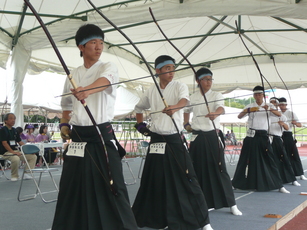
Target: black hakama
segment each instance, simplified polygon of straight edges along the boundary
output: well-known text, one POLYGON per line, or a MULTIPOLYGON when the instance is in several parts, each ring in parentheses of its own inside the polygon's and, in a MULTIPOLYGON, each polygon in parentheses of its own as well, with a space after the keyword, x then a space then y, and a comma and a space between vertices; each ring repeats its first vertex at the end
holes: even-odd
POLYGON ((288 155, 288 157, 292 166, 295 176, 299 176, 304 175, 304 172, 301 161, 296 144, 296 139, 295 141, 292 135, 292 132, 283 132, 282 138, 284 143, 285 149, 288 155))
POLYGON ((60 182, 60 188, 52 230, 74 230, 78 229, 87 230, 136 230, 137 226, 130 205, 127 191, 123 176, 121 158, 119 152, 111 140, 114 139, 114 136, 111 124, 105 123, 99 126, 107 148, 109 163, 111 174, 117 194, 116 196, 112 193, 109 182, 109 177, 105 154, 97 131, 94 126, 74 126, 72 130, 71 137, 74 142, 87 142, 85 153, 84 157, 64 156, 64 162, 62 174, 60 182))
POLYGON ((290 162, 283 144, 283 142, 280 136, 273 136, 272 147, 275 157, 275 159, 276 165, 279 170, 280 175, 283 183, 290 183, 297 180, 296 179, 290 162))
POLYGON ((165 228, 167 225, 169 230, 195 230, 209 224, 208 210, 205 199, 196 177, 189 154, 184 150, 178 134, 163 136, 153 133, 151 137, 150 145, 154 143, 161 142, 167 143, 164 154, 153 154, 148 152, 146 158, 140 186, 134 203, 132 209, 139 227, 148 227, 156 229, 165 228), (189 171, 188 176, 185 174, 187 167, 189 171))
POLYGON ((232 182, 233 187, 238 189, 247 190, 267 191, 276 189, 280 189, 282 187, 282 183, 279 172, 276 165, 274 160, 273 151, 267 135, 267 131, 263 130, 255 130, 255 137, 246 137, 243 142, 240 156, 232 182))
POLYGON ((212 131, 205 132, 201 131, 193 132, 193 134, 198 134, 195 140, 190 142, 190 154, 199 183, 203 191, 208 207, 217 209, 225 207, 231 207, 236 204, 233 192, 231 181, 227 171, 225 162, 224 153, 224 149, 218 142, 216 131, 212 129, 212 131), (219 167, 219 162, 222 164, 219 167))

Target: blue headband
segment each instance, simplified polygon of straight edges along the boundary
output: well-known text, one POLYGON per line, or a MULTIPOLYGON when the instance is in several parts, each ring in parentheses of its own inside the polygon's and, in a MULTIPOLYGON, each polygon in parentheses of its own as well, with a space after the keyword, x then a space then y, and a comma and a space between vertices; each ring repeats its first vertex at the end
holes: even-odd
POLYGON ((89 41, 95 39, 99 39, 103 40, 103 38, 101 36, 93 35, 89 37, 82 40, 79 44, 80 45, 84 45, 89 41))
POLYGON ((156 69, 159 69, 168 64, 172 64, 175 65, 173 61, 171 60, 166 60, 166 61, 159 63, 156 67, 156 69))
POLYGON ((198 75, 198 80, 200 80, 206 76, 212 76, 212 74, 208 73, 204 73, 206 74, 203 74, 199 76, 198 75))
POLYGON ((271 97, 270 102, 272 101, 276 101, 276 103, 280 103, 279 102, 278 98, 272 98, 271 97))

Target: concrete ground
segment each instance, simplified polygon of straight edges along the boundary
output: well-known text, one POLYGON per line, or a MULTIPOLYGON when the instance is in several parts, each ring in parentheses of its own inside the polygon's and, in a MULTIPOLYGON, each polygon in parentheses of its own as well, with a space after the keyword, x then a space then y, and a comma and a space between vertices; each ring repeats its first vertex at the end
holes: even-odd
MULTIPOLYGON (((298 178, 298 182, 302 184, 300 188, 287 183, 284 187, 292 193, 288 194, 282 194, 276 190, 267 192, 262 192, 234 190, 238 208, 242 211, 243 216, 235 216, 230 213, 228 208, 213 210, 209 213, 211 224, 214 230, 247 230, 252 230, 279 229, 283 224, 287 222, 300 211, 299 207, 306 207, 307 195, 300 195, 301 192, 307 192, 307 181, 303 181, 298 178), (274 214, 281 215, 281 218, 267 218, 263 216, 267 214, 274 214)), ((16 230, 20 229, 33 230, 45 230, 51 228, 56 202, 46 204, 38 197, 32 200, 20 202, 16 199, 21 181, 11 182, 3 176, 0 179, 0 230, 16 230)), ((130 202, 133 203, 140 183, 138 176, 142 157, 127 158, 128 163, 123 160, 124 174, 129 194, 130 202), (128 164, 130 165, 133 175, 129 172, 128 164)), ((42 183, 44 195, 51 199, 57 197, 55 192, 50 193, 45 191, 55 190, 51 186, 49 176, 44 175, 42 183)), ((225 154, 228 172, 231 178, 235 171, 238 155, 233 155, 231 159, 229 154, 225 154)), ((33 194, 35 190, 33 181, 27 180, 23 191, 29 194, 33 194)), ((54 167, 60 169, 53 174, 57 183, 58 183, 61 175, 62 165, 55 165, 54 167)), ((307 156, 301 156, 304 169, 307 169, 307 156)), ((10 170, 5 170, 6 174, 10 175, 10 170)))

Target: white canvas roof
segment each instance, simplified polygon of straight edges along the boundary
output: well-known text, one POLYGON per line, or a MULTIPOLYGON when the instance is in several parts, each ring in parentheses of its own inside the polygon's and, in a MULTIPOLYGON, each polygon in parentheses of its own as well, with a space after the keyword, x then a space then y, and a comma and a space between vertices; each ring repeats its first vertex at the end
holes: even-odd
MULTIPOLYGON (((260 76, 250 56, 239 38, 236 26, 236 21, 247 46, 253 53, 263 74, 272 87, 285 88, 272 63, 274 57, 278 71, 289 89, 293 89, 306 86, 307 20, 307 0, 230 0, 226 1, 212 0, 170 0, 166 1, 132 0, 123 1, 109 0, 102 1, 94 0, 92 2, 115 24, 122 29, 138 47, 152 68, 155 58, 163 53, 173 56, 178 63, 176 79, 188 84, 191 91, 195 90, 193 73, 187 64, 163 37, 153 22, 148 9, 150 7, 164 32, 197 69, 203 66, 208 66, 214 72, 214 89, 226 92, 236 89, 251 89, 256 85, 261 84, 260 76)), ((79 26, 89 22, 99 25, 105 32, 105 52, 102 56, 102 60, 110 60, 116 63, 120 70, 121 81, 149 75, 145 65, 139 55, 121 34, 116 31, 98 14, 91 7, 86 0, 30 0, 41 16, 57 45, 65 61, 69 68, 74 68, 83 62, 74 43, 74 35, 79 26)), ((0 5, 0 66, 4 68, 10 65, 10 74, 14 80, 12 94, 9 100, 17 106, 22 104, 22 92, 20 85, 26 72, 36 74, 46 70, 63 73, 63 69, 54 53, 44 32, 30 10, 25 7, 22 1, 1 0, 0 5), (12 62, 9 58, 12 51, 12 62)), ((125 83, 128 88, 136 90, 142 90, 152 83, 152 78, 147 78, 129 83, 125 83)), ((269 88, 268 84, 264 81, 265 87, 269 88)), ((0 75, 1 83, 4 77, 0 75)), ((15 111, 20 110, 16 106, 15 111)))

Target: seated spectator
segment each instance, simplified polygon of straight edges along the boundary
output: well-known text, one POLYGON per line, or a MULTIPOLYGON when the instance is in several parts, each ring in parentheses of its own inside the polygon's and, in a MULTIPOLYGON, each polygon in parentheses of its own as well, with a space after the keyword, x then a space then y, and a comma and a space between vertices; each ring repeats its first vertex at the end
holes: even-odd
POLYGON ((225 140, 227 140, 225 141, 230 140, 230 134, 228 130, 225 136, 225 140))
POLYGON ((25 134, 24 135, 22 127, 16 127, 17 134, 20 136, 22 142, 25 143, 27 142, 25 134))
POLYGON ((39 125, 37 124, 32 125, 34 126, 33 136, 34 134, 35 138, 39 133, 39 125))
POLYGON ((47 131, 48 127, 45 125, 41 125, 40 129, 39 130, 39 134, 36 136, 35 141, 36 142, 45 142, 45 143, 49 142, 49 139, 47 135, 47 131))
MULTIPOLYGON (((35 138, 36 138, 34 134, 33 135, 34 130, 34 126, 29 124, 26 124, 25 127, 26 135, 25 133, 26 141, 29 143, 33 143, 35 142, 35 138)), ((35 154, 37 155, 37 159, 36 164, 38 167, 40 159, 39 153, 35 154)))
POLYGON ((32 125, 27 124, 25 127, 26 133, 25 135, 26 137, 27 142, 32 143, 36 142, 35 141, 35 135, 33 134, 34 130, 34 126, 32 125))
MULTIPOLYGON (((39 133, 35 139, 35 142, 41 142, 48 143, 50 141, 48 135, 47 136, 48 126, 44 125, 41 125, 40 130, 39 128, 39 133)), ((46 161, 48 164, 52 164, 54 161, 57 155, 57 153, 56 149, 52 148, 44 148, 44 157, 46 161)))
MULTIPOLYGON (((18 170, 20 164, 20 160, 25 160, 22 154, 19 150, 18 148, 18 144, 20 145, 24 145, 24 144, 21 140, 20 135, 18 135, 16 130, 14 127, 16 118, 14 114, 12 113, 5 114, 5 115, 3 119, 5 123, 4 127, 0 129, 0 154, 3 155, 3 158, 8 160, 11 161, 11 181, 16 181, 19 179, 18 170)), ((35 154, 28 154, 25 156, 28 162, 31 169, 35 168, 35 163, 37 158, 35 154)), ((26 173, 24 176, 25 179, 32 179, 32 177, 26 173)), ((28 166, 26 165, 26 170, 28 166)))

